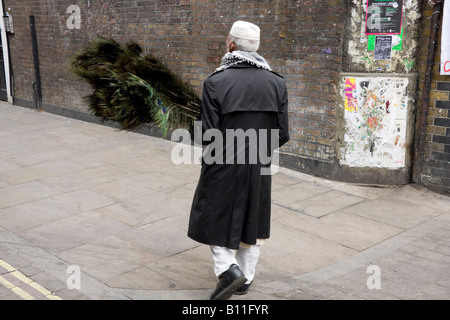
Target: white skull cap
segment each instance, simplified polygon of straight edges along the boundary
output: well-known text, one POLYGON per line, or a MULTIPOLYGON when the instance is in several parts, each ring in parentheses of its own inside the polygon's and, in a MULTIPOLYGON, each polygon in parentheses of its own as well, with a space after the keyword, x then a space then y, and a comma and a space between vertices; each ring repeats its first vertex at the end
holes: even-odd
POLYGON ((256 25, 248 22, 242 21, 236 21, 233 25, 230 32, 231 35, 237 38, 247 40, 254 40, 259 41, 260 39, 260 28, 256 25))

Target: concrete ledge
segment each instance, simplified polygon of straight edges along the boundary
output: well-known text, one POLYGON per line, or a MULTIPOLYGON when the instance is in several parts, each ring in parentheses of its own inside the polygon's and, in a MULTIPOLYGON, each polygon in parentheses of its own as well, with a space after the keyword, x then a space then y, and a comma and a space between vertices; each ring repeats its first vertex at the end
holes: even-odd
MULTIPOLYGON (((66 117, 84 121, 91 123, 99 124, 115 128, 120 129, 120 127, 116 122, 110 121, 103 121, 98 117, 90 113, 81 111, 68 109, 61 107, 43 103, 42 106, 42 110, 46 112, 66 117)), ((146 125, 142 126, 129 131, 133 132, 143 134, 151 136, 163 138, 163 133, 156 126, 146 125)), ((35 103, 32 101, 20 98, 14 97, 13 100, 13 104, 16 105, 32 109, 35 109, 35 103)), ((170 133, 166 136, 170 137, 170 133)))
POLYGON ((297 171, 311 175, 316 176, 327 179, 333 179, 333 170, 334 170, 332 162, 327 162, 315 159, 311 159, 302 157, 297 155, 289 154, 280 152, 280 166, 297 171))

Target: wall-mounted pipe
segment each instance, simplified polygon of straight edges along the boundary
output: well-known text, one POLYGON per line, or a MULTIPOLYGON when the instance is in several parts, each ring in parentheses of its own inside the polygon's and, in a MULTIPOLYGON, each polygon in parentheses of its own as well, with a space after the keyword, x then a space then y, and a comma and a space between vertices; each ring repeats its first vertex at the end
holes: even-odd
MULTIPOLYGON (((0 27, 1 29, 0 34, 2 45, 3 56, 5 75, 7 95, 7 99, 10 104, 13 104, 14 87, 13 86, 12 67, 10 61, 9 41, 6 30, 4 20, 0 18, 0 27)), ((5 5, 3 0, 0 0, 0 16, 4 17, 6 16, 5 12, 5 5)))
POLYGON ((35 20, 33 15, 29 17, 31 34, 32 48, 34 66, 35 76, 35 80, 32 85, 33 85, 33 89, 35 104, 37 110, 41 110, 42 106, 42 98, 41 81, 40 70, 39 53, 36 33, 35 20))

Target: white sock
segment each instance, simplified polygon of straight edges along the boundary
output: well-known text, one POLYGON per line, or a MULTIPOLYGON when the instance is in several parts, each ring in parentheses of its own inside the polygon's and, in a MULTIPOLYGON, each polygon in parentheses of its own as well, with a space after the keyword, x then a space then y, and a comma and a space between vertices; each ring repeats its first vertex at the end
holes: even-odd
POLYGON ((260 245, 252 245, 248 248, 244 247, 240 247, 236 254, 237 263, 247 279, 246 284, 250 284, 253 280, 256 272, 256 267, 260 254, 260 245))
POLYGON ((224 272, 228 270, 232 264, 234 264, 238 265, 238 263, 235 257, 236 253, 236 250, 233 250, 225 247, 215 246, 210 246, 211 249, 214 262, 214 272, 216 276, 217 277, 218 277, 224 272))

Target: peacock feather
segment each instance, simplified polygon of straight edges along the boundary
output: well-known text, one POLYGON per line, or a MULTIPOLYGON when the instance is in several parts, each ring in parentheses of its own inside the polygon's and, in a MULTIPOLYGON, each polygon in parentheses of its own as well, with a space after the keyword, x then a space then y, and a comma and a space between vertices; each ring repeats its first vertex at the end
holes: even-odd
POLYGON ((91 112, 104 120, 111 120, 119 123, 122 129, 129 130, 148 124, 156 124, 163 132, 165 136, 170 129, 183 128, 192 131, 194 123, 199 117, 201 105, 201 100, 194 90, 176 74, 169 69, 166 64, 152 54, 143 55, 141 47, 136 43, 132 41, 122 45, 112 39, 97 37, 71 59, 69 70, 92 86, 93 93, 84 98, 91 112))

